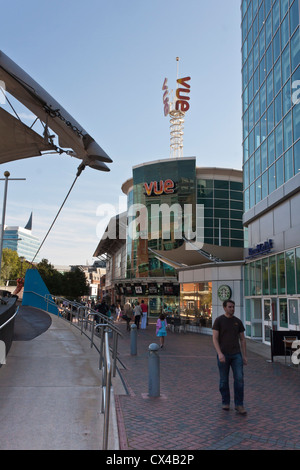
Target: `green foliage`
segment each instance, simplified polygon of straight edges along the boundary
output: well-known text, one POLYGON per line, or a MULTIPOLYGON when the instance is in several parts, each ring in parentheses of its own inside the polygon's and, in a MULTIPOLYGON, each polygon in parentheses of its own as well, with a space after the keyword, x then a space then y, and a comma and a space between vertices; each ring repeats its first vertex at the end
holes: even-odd
MULTIPOLYGON (((78 299, 81 297, 89 294, 89 287, 86 280, 85 274, 78 268, 71 272, 61 273, 55 269, 47 259, 43 259, 36 267, 51 294, 64 297, 71 300, 78 299)), ((22 258, 18 256, 17 252, 10 249, 4 248, 2 256, 1 281, 1 285, 5 287, 6 280, 16 280, 21 277, 25 277, 26 269, 32 269, 32 265, 22 258)))
POLYGON ((50 293, 57 296, 62 296, 70 300, 79 299, 81 296, 88 295, 89 291, 89 288, 87 284, 85 275, 78 267, 74 271, 63 273, 63 274, 54 269, 54 267, 44 258, 37 266, 38 270, 50 293))
POLYGON ((19 257, 16 251, 4 247, 2 254, 1 278, 0 282, 3 287, 7 280, 16 280, 16 279, 24 276, 26 271, 31 265, 26 261, 25 261, 23 257, 19 257))

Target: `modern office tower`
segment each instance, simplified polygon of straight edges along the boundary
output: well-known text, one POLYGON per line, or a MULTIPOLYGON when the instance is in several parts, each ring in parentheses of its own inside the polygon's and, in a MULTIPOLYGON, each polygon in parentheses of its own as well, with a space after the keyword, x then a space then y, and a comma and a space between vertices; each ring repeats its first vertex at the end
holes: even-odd
MULTIPOLYGON (((37 251, 39 247, 39 239, 32 235, 32 213, 25 227, 13 226, 5 226, 4 233, 3 244, 3 248, 8 248, 14 251, 16 251, 19 257, 24 257, 26 260, 31 262, 34 258, 37 251)), ((37 256, 34 261, 39 262, 39 257, 37 256)))
POLYGON ((244 285, 246 333, 250 337, 269 343, 271 330, 299 330, 300 282, 300 112, 300 55, 299 0, 241 0, 242 60, 243 149, 244 199, 244 216, 243 221, 248 242, 245 258, 244 285))

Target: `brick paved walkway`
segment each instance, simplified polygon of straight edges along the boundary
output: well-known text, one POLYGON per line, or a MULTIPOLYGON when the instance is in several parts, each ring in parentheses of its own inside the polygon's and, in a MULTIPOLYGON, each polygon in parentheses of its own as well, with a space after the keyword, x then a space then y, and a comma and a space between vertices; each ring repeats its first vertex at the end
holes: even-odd
POLYGON ((148 397, 148 348, 151 343, 158 343, 155 333, 153 319, 146 330, 138 330, 137 356, 130 356, 130 336, 124 323, 118 324, 124 333, 124 339, 119 340, 120 358, 126 368, 120 368, 120 373, 128 391, 128 395, 116 395, 116 404, 121 450, 283 450, 300 449, 300 428, 299 424, 300 412, 300 368, 285 366, 278 362, 270 363, 263 357, 248 351, 248 364, 245 368, 245 406, 248 412, 247 416, 237 415, 233 408, 228 412, 222 410, 218 384, 219 379, 215 353, 210 336, 191 334, 168 333, 165 350, 160 350, 160 398, 148 397))

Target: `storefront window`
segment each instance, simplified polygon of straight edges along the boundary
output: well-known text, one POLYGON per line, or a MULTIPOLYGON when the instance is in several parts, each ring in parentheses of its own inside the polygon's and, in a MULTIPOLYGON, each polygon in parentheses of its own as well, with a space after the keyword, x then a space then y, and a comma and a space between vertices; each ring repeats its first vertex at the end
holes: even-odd
POLYGON ((251 300, 250 299, 246 299, 245 305, 246 309, 246 322, 250 322, 251 320, 251 302, 250 304, 251 300))
POLYGON ((260 260, 255 262, 256 277, 256 295, 261 295, 262 291, 262 261, 260 260))
POLYGON ((287 303, 287 299, 285 299, 281 298, 280 300, 279 298, 279 305, 280 323, 280 327, 284 328, 288 328, 288 322, 287 303))
POLYGON ((249 267, 250 279, 250 295, 255 295, 256 291, 255 290, 255 263, 250 263, 249 267))
POLYGON ((295 294, 296 292, 295 265, 295 254, 294 250, 292 250, 286 252, 286 274, 287 294, 295 294))
POLYGON ((297 293, 300 294, 300 248, 297 248, 296 251, 296 266, 297 284, 297 293))
POLYGON ((263 295, 269 295, 269 267, 268 258, 262 260, 262 275, 263 291, 263 295))
POLYGON ((282 254, 277 255, 277 266, 278 286, 278 294, 284 294, 286 293, 285 284, 285 257, 284 253, 280 253, 282 254))
POLYGON ((277 293, 277 279, 276 262, 276 258, 275 256, 271 256, 269 259, 269 263, 270 283, 270 291, 271 295, 276 295, 277 293))
POLYGON ((249 296, 250 295, 249 288, 249 264, 246 264, 244 268, 244 286, 245 296, 249 296))
POLYGON ((212 282, 206 282, 204 283, 187 283, 181 284, 180 291, 180 313, 181 317, 188 321, 193 322, 201 326, 208 327, 212 326, 211 314, 212 314, 212 282))

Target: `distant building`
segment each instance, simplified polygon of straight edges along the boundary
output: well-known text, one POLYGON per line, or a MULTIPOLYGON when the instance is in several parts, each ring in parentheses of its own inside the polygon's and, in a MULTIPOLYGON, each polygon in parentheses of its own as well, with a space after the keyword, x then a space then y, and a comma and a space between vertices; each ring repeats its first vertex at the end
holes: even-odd
POLYGON ((96 260, 92 265, 73 265, 69 267, 71 272, 76 269, 80 269, 85 275, 87 283, 89 286, 89 296, 88 294, 89 299, 95 300, 101 299, 103 294, 103 279, 105 279, 105 275, 106 271, 105 262, 100 260, 96 260))
POLYGON ((27 261, 31 262, 33 260, 38 263, 40 260, 38 256, 34 259, 35 255, 40 245, 39 239, 32 235, 32 212, 30 217, 25 227, 13 226, 5 226, 4 232, 3 243, 3 248, 7 248, 17 252, 19 257, 24 257, 27 261))

